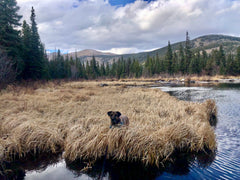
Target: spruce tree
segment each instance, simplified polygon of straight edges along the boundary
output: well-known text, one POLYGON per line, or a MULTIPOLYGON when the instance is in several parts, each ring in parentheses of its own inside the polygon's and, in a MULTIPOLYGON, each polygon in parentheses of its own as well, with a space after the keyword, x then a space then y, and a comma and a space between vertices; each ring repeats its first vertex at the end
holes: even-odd
POLYGON ((110 67, 109 62, 107 62, 106 67, 106 76, 110 76, 110 67))
MULTIPOLYGON (((31 48, 30 53, 31 55, 30 70, 29 78, 35 79, 39 79, 42 78, 44 69, 44 62, 42 58, 43 58, 43 54, 41 46, 42 46, 38 32, 37 24, 35 19, 36 17, 34 8, 32 6, 30 21, 31 19, 31 48)), ((62 75, 58 76, 61 77, 61 76, 62 75)))
POLYGON ((90 77, 94 79, 98 77, 99 75, 99 70, 98 65, 96 61, 95 56, 93 56, 91 61, 90 62, 90 77))
POLYGON ((208 54, 207 54, 206 50, 202 50, 202 54, 200 62, 200 69, 202 70, 199 70, 203 72, 205 70, 208 58, 208 54))
POLYGON ((26 79, 27 79, 30 73, 30 69, 31 59, 32 55, 31 57, 31 29, 30 27, 24 19, 22 27, 22 41, 23 51, 22 56, 24 63, 24 69, 22 75, 23 73, 23 78, 26 79))
POLYGON ((185 62, 184 50, 183 49, 182 43, 180 44, 179 53, 179 67, 180 71, 184 74, 186 72, 185 67, 186 67, 185 62))
POLYGON ((191 42, 188 34, 188 30, 186 33, 185 49, 185 72, 189 73, 187 72, 189 72, 189 67, 192 57, 191 46, 191 42))
POLYGON ((226 67, 226 73, 231 75, 235 75, 234 71, 235 65, 234 67, 234 62, 232 54, 230 54, 232 53, 228 54, 227 58, 226 67))
POLYGON ((173 55, 171 46, 170 41, 168 41, 167 54, 166 52, 165 59, 165 67, 168 73, 171 74, 173 73, 172 64, 173 59, 173 55))
POLYGON ((160 59, 158 53, 156 53, 156 58, 155 59, 156 63, 155 70, 156 68, 156 73, 159 74, 161 73, 161 64, 160 59))
POLYGON ((235 59, 236 65, 236 74, 238 74, 239 76, 240 72, 240 45, 237 49, 236 60, 235 59))
POLYGON ((12 61, 14 65, 15 71, 17 70, 18 74, 20 74, 23 68, 23 62, 21 56, 21 48, 20 31, 16 29, 21 25, 20 20, 23 16, 18 15, 19 8, 17 4, 16 0, 1 0, 0 3, 0 48, 3 53, 7 54, 7 55, 12 61))
POLYGON ((104 62, 103 62, 100 67, 100 74, 102 77, 106 76, 106 71, 104 62))
POLYGON ((172 73, 177 73, 179 69, 178 58, 176 52, 174 52, 173 55, 172 63, 172 67, 171 70, 172 68, 172 73))

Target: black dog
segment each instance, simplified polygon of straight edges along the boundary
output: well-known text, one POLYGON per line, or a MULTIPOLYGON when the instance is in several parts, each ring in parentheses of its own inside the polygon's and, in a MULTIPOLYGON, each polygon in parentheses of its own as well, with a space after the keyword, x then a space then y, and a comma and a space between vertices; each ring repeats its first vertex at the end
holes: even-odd
POLYGON ((117 111, 110 111, 107 113, 111 120, 110 127, 111 128, 112 126, 123 125, 128 126, 129 124, 129 120, 127 116, 123 115, 121 115, 121 113, 117 111))

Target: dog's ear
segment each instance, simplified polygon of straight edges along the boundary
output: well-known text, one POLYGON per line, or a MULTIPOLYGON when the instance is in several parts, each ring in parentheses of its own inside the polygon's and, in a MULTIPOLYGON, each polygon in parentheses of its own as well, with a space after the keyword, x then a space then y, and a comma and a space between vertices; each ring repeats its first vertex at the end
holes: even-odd
POLYGON ((116 112, 118 116, 119 118, 121 115, 122 114, 118 111, 116 112))
POLYGON ((112 111, 110 111, 106 114, 108 114, 109 117, 112 113, 112 111))

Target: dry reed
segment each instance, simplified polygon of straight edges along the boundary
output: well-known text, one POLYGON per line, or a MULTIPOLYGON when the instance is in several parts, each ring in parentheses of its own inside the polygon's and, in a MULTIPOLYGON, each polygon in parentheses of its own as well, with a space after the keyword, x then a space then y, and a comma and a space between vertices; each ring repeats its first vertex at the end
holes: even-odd
POLYGON ((129 89, 127 85, 135 84, 138 85, 138 82, 85 82, 76 82, 64 83, 57 85, 47 84, 43 87, 36 88, 32 90, 18 89, 18 94, 13 88, 2 92, 0 96, 0 155, 7 159, 12 159, 25 156, 29 153, 42 153, 47 152, 55 153, 65 151, 64 158, 71 162, 77 159, 94 161, 104 156, 107 145, 109 150, 106 158, 127 161, 140 161, 145 164, 159 165, 159 163, 170 159, 175 150, 194 152, 198 152, 207 149, 214 151, 216 147, 215 136, 214 131, 209 122, 210 118, 217 113, 214 101, 209 100, 203 103, 197 103, 180 101, 159 90, 135 87, 129 89), (117 110, 128 116, 130 120, 130 127, 115 128, 109 129, 110 120, 107 115, 108 110, 117 110), (99 83, 105 83, 109 86, 100 87, 99 83))

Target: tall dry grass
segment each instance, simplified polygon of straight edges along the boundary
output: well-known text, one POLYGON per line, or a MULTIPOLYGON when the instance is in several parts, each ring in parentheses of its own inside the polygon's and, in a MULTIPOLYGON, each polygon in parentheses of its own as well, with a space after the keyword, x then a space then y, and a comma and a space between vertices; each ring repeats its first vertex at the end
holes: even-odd
POLYGON ((55 153, 65 151, 64 158, 71 162, 77 159, 94 161, 104 156, 107 145, 109 150, 106 158, 127 161, 140 161, 146 164, 154 164, 158 166, 160 162, 169 160, 171 156, 176 150, 192 152, 198 152, 206 149, 215 150, 216 144, 214 131, 209 122, 212 115, 216 115, 216 107, 214 101, 209 100, 203 103, 197 103, 180 101, 159 90, 136 87, 128 88, 128 86, 133 84, 138 85, 138 82, 88 82, 77 82, 63 83, 58 85, 50 83, 31 90, 21 88, 16 91, 14 87, 1 92, 0 99, 0 156, 10 160, 25 156, 30 153, 34 154, 43 153, 55 153), (130 121, 129 127, 115 128, 109 129, 110 120, 107 115, 108 110, 116 110, 128 116, 130 121), (109 86, 100 87, 99 83, 105 83, 109 86))

